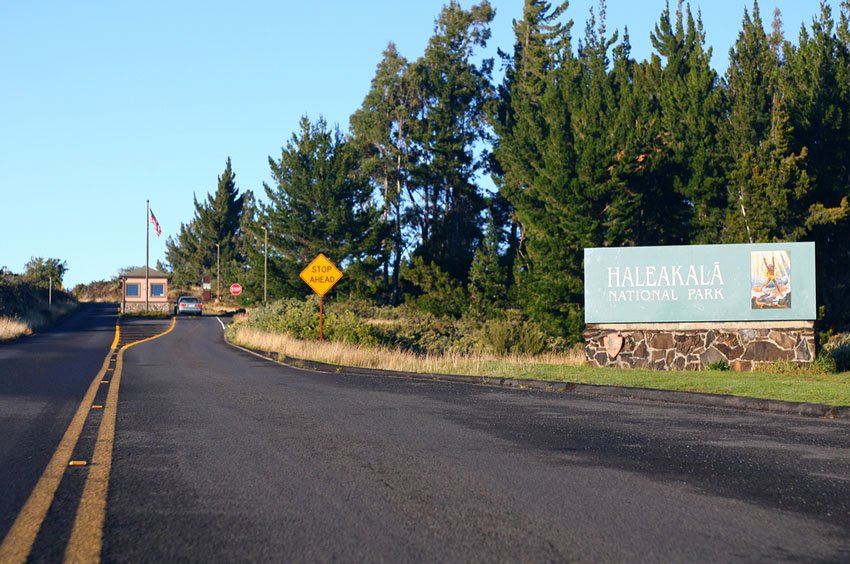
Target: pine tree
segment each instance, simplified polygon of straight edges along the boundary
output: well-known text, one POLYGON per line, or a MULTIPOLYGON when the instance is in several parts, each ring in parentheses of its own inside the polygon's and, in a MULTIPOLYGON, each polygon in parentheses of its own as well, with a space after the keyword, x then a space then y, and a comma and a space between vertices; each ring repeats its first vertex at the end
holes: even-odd
POLYGON ((470 270, 468 287, 470 311, 484 318, 498 316, 508 304, 509 284, 508 271, 499 252, 501 242, 501 227, 497 222, 495 215, 492 211, 488 216, 488 221, 485 237, 475 253, 470 270))
POLYGON ((224 173, 218 177, 217 191, 208 197, 204 204, 195 201, 197 224, 201 230, 201 241, 210 241, 210 261, 215 258, 223 280, 230 283, 239 281, 244 259, 241 247, 240 219, 243 211, 244 195, 240 195, 235 183, 235 175, 232 170, 231 161, 228 157, 224 173), (217 257, 212 257, 212 249, 216 244, 217 257))
POLYGON ((686 243, 689 234, 688 223, 693 208, 682 194, 676 190, 675 175, 677 171, 676 163, 672 161, 671 134, 663 128, 660 101, 657 89, 657 76, 660 68, 656 65, 635 65, 620 45, 615 51, 615 60, 613 72, 618 99, 614 129, 619 148, 609 161, 608 170, 611 176, 611 182, 605 218, 605 244, 610 246, 676 244, 686 243))
POLYGON ((827 324, 845 323, 850 313, 849 285, 834 277, 833 272, 850 270, 850 251, 845 243, 850 235, 850 118, 850 2, 843 0, 837 27, 828 3, 821 2, 819 15, 813 19, 810 33, 805 27, 801 29, 797 47, 786 45, 787 71, 784 75, 789 111, 794 128, 792 132, 792 147, 798 151, 809 148, 805 165, 811 181, 811 189, 807 199, 810 206, 807 226, 810 231, 808 237, 817 244, 817 277, 820 282, 818 300, 825 307, 827 324))
POLYGON ((809 190, 809 181, 803 165, 807 150, 791 151, 785 96, 780 79, 781 64, 778 47, 781 43, 780 27, 775 24, 772 38, 765 34, 757 3, 755 1, 752 16, 745 10, 743 28, 734 47, 730 52, 730 63, 727 78, 730 109, 727 126, 729 133, 725 138, 729 159, 730 203, 727 213, 724 237, 729 242, 760 242, 790 239, 795 240, 804 235, 807 216, 800 210, 805 208, 805 197, 809 190))
POLYGON ((752 242, 796 241, 802 238, 807 232, 808 207, 804 201, 809 189, 808 175, 802 166, 808 152, 805 146, 798 155, 789 150, 790 129, 787 114, 777 93, 772 109, 771 129, 767 138, 761 141, 755 150, 745 152, 741 157, 741 163, 735 170, 733 178, 737 186, 742 187, 739 204, 748 211, 747 215, 731 213, 729 228, 730 232, 747 233, 752 242))
POLYGON ((409 188, 409 178, 411 165, 410 144, 411 125, 417 114, 418 96, 409 72, 409 63, 397 52, 395 44, 390 43, 384 53, 363 104, 350 118, 353 140, 363 155, 361 166, 379 187, 382 193, 383 211, 382 218, 386 231, 392 234, 382 244, 385 255, 383 259, 384 292, 390 294, 384 299, 394 305, 398 304, 400 299, 399 278, 401 261, 404 250, 403 232, 404 228, 403 205, 405 190, 409 188))
MULTIPOLYGON (((282 151, 279 160, 268 158, 274 184, 263 184, 269 204, 262 206, 261 221, 268 229, 269 244, 273 251, 269 253, 269 276, 276 278, 275 297, 302 296, 310 291, 299 278, 299 272, 321 252, 346 271, 346 277, 339 289, 361 286, 376 278, 381 240, 384 236, 380 223, 380 210, 373 205, 372 188, 368 179, 359 169, 360 158, 353 145, 345 141, 338 129, 329 129, 323 118, 312 123, 305 117, 301 120, 299 133, 294 134, 282 151)), ((262 266, 252 262, 252 270, 262 266)))
POLYGON ((494 165, 502 192, 512 199, 521 200, 526 190, 533 190, 542 172, 540 166, 549 135, 553 135, 552 126, 568 126, 568 123, 551 122, 542 110, 545 93, 553 87, 554 70, 571 58, 570 47, 570 30, 573 22, 562 23, 558 21, 567 8, 566 1, 553 9, 545 0, 526 0, 522 19, 514 22, 515 43, 513 55, 500 53, 505 64, 505 79, 499 90, 498 103, 493 121, 495 132, 493 155, 494 165))
MULTIPOLYGON (((572 53, 570 39, 571 22, 561 22, 568 4, 562 3, 552 9, 548 2, 528 0, 524 4, 523 19, 514 23, 515 43, 512 56, 503 54, 506 70, 494 119, 496 137, 493 156, 500 194, 513 208, 513 220, 518 232, 513 252, 515 256, 514 275, 517 299, 532 318, 557 332, 568 333, 580 310, 581 285, 576 279, 582 260, 575 261, 574 218, 584 214, 586 208, 578 190, 571 96, 578 95, 579 66, 572 53)), ((581 220, 593 219, 592 213, 581 220)))
POLYGON ((812 179, 814 200, 836 205, 846 193, 845 188, 850 180, 850 113, 847 109, 850 102, 848 80, 848 63, 848 50, 836 33, 829 4, 823 1, 819 16, 813 20, 811 34, 802 28, 796 49, 789 45, 787 49, 787 78, 784 86, 788 101, 789 111, 794 124, 793 144, 796 151, 808 146, 809 153, 806 165, 812 179))
POLYGON ((458 280, 465 280, 478 242, 481 236, 480 219, 484 206, 484 200, 475 183, 475 177, 484 163, 474 155, 475 143, 484 138, 485 108, 492 98, 490 80, 493 61, 488 59, 475 66, 473 60, 476 48, 485 47, 490 35, 489 24, 496 13, 486 0, 464 11, 456 0, 452 0, 442 11, 436 23, 435 31, 422 57, 413 64, 411 73, 422 104, 412 133, 417 161, 411 184, 410 214, 420 234, 420 243, 415 252, 429 263, 433 262, 458 280))
MULTIPOLYGON (((608 72, 610 49, 617 43, 618 33, 607 36, 604 2, 600 2, 598 21, 592 9, 586 24, 584 39, 579 45, 577 58, 562 65, 555 72, 556 87, 544 99, 544 113, 559 112, 559 118, 569 129, 569 134, 558 133, 559 142, 546 148, 544 159, 547 169, 555 173, 547 182, 543 200, 544 208, 549 215, 549 224, 541 223, 534 229, 537 233, 551 227, 557 236, 547 241, 545 254, 551 259, 534 264, 540 278, 526 287, 537 296, 528 306, 533 318, 541 320, 552 330, 577 339, 583 326, 583 256, 585 248, 602 246, 605 242, 606 207, 610 200, 611 180, 607 166, 617 152, 619 143, 615 133, 616 111, 619 101, 613 76, 608 72), (567 110, 557 110, 561 104, 567 110)), ((527 226, 530 237, 534 232, 527 226)))
POLYGON ((208 266, 204 264, 204 259, 208 254, 205 248, 203 251, 194 219, 185 224, 181 224, 176 237, 170 236, 166 241, 166 259, 172 273, 172 285, 179 287, 187 287, 199 284, 203 276, 210 273, 208 266))
POLYGON ((674 207, 668 221, 675 231, 679 225, 682 230, 663 237, 666 243, 708 243, 717 241, 722 229, 727 198, 718 135, 720 118, 723 112, 722 94, 717 73, 710 67, 711 49, 705 47, 706 39, 700 16, 695 20, 689 6, 679 1, 674 25, 667 7, 650 37, 657 54, 645 68, 649 73, 648 78, 653 82, 643 96, 657 100, 656 115, 656 139, 647 145, 652 151, 663 150, 663 165, 652 172, 652 181, 673 191, 666 201, 674 207))
POLYGON ((194 197, 195 215, 188 224, 182 224, 176 238, 169 237, 166 243, 166 257, 173 270, 173 283, 186 286, 199 284, 203 275, 217 276, 220 267, 222 283, 231 283, 241 280, 245 259, 243 251, 240 226, 243 207, 244 195, 239 194, 230 158, 228 158, 223 173, 218 177, 217 190, 201 201, 194 197))

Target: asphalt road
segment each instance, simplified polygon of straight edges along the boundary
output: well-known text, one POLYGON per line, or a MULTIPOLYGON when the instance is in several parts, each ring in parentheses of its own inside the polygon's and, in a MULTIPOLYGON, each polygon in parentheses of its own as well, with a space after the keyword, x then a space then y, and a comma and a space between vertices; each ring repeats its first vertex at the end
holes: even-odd
MULTIPOLYGON (((217 319, 179 319, 173 332, 125 351, 103 538, 103 559, 116 562, 351 561, 528 561, 659 562, 682 561, 850 561, 850 422, 630 400, 617 400, 426 381, 314 373, 281 366, 226 345, 217 319)), ((70 526, 60 507, 71 506, 80 489, 65 478, 31 555, 34 561, 58 560, 70 526)))
POLYGON ((117 312, 115 304, 93 304, 84 306, 52 330, 11 342, 0 343, 0 540, 5 534, 32 490, 70 422, 86 390, 103 363, 114 337, 117 312))

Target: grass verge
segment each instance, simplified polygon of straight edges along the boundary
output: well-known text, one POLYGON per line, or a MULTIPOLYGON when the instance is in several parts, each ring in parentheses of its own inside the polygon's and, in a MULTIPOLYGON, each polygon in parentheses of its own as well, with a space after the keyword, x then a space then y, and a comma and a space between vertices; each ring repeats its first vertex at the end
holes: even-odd
POLYGON ((697 392, 840 406, 850 406, 850 373, 824 374, 802 370, 791 373, 708 371, 668 371, 629 370, 585 367, 582 354, 559 355, 498 357, 482 355, 458 355, 420 356, 405 352, 332 343, 322 343, 297 340, 282 334, 265 332, 236 323, 228 328, 228 340, 250 349, 279 353, 287 356, 339 365, 402 371, 408 372, 520 378, 552 381, 697 392))

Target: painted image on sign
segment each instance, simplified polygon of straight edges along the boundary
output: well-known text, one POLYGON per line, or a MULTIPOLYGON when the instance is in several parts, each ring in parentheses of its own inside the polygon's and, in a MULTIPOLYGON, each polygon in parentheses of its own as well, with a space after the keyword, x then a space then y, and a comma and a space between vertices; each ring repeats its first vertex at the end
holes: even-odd
POLYGON ((751 251, 751 299, 752 309, 786 309, 791 308, 792 285, 791 278, 791 261, 790 252, 785 250, 777 251, 751 251))

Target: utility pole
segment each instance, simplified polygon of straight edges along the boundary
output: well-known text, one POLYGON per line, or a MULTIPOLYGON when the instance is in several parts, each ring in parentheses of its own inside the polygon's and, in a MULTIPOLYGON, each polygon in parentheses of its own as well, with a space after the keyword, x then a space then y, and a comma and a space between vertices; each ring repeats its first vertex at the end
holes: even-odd
POLYGON ((52 274, 50 274, 49 277, 49 286, 48 307, 48 311, 51 311, 52 307, 52 274))
POLYGON ((267 227, 263 225, 264 237, 264 269, 263 300, 263 304, 266 305, 267 303, 267 278, 268 254, 267 250, 268 246, 268 238, 267 227))
POLYGON ((220 244, 216 242, 217 254, 217 291, 216 293, 217 297, 217 301, 221 302, 220 285, 220 244))

